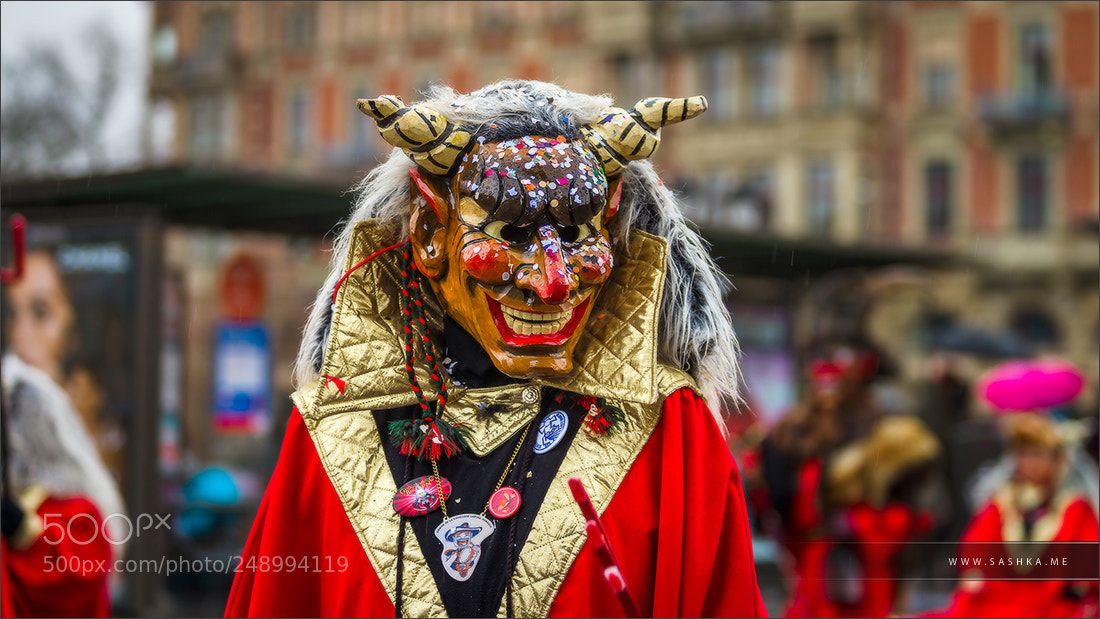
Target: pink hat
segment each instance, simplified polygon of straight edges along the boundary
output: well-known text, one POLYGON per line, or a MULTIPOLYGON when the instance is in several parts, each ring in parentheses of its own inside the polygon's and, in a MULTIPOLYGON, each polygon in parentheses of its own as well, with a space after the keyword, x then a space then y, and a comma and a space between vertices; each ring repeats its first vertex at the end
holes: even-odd
POLYGON ((1069 403, 1079 395, 1084 387, 1085 377, 1075 366, 1063 360, 1018 360, 1004 363, 990 370, 979 379, 977 386, 979 396, 999 412, 1028 411, 1047 409, 1069 403))

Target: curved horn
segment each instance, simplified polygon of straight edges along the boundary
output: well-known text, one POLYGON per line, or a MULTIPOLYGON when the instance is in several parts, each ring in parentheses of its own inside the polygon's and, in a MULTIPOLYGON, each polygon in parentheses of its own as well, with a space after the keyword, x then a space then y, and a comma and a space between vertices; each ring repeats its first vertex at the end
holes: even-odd
POLYGON ((638 102, 630 113, 620 108, 609 108, 604 111, 604 117, 597 122, 582 127, 581 132, 603 162, 605 174, 609 176, 617 174, 631 161, 650 157, 656 150, 660 141, 660 128, 695 117, 707 109, 707 103, 704 96, 674 99, 653 97, 638 102))
POLYGON ((362 112, 376 120, 381 136, 389 143, 400 148, 416 163, 431 173, 443 176, 449 176, 455 165, 470 144, 472 134, 461 129, 437 112, 424 106, 406 107, 399 97, 387 95, 372 99, 359 99, 356 104, 362 112))

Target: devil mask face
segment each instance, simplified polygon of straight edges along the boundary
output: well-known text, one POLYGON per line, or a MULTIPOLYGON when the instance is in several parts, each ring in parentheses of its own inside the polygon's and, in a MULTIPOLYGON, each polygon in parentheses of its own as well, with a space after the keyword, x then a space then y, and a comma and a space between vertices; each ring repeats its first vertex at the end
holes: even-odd
POLYGON ((480 343, 501 371, 516 378, 563 373, 572 370, 572 354, 591 311, 594 297, 613 269, 611 242, 604 222, 609 211, 609 189, 618 188, 617 180, 609 186, 598 160, 582 140, 568 141, 562 137, 527 136, 517 139, 475 145, 461 161, 452 179, 444 180, 414 175, 412 241, 418 268, 424 273, 447 312, 480 343))
MULTIPOLYGON (((707 108, 703 96, 680 99, 650 98, 638 102, 631 111, 607 107, 597 118, 583 124, 570 122, 570 138, 542 136, 532 129, 490 140, 484 135, 475 140, 471 130, 491 122, 464 124, 450 121, 436 106, 405 106, 399 97, 389 96, 358 100, 359 109, 376 120, 383 139, 402 149, 416 165, 412 170, 410 234, 416 268, 426 276, 446 312, 476 338, 502 372, 517 378, 570 372, 573 354, 597 293, 613 267, 611 244, 606 225, 617 210, 621 173, 629 162, 650 157, 659 144, 661 127, 696 116, 707 108)), ((507 93, 473 93, 466 112, 477 106, 477 96, 511 100, 527 97, 530 107, 502 115, 565 119, 552 96, 535 95, 520 84, 507 93)))

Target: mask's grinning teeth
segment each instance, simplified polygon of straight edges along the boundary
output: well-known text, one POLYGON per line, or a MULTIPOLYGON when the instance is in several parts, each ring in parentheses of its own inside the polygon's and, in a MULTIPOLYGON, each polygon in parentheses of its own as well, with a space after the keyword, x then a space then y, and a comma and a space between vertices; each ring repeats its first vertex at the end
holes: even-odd
POLYGON ((540 313, 528 312, 501 305, 505 323, 509 329, 519 335, 551 335, 559 332, 566 327, 574 311, 551 313, 540 313))

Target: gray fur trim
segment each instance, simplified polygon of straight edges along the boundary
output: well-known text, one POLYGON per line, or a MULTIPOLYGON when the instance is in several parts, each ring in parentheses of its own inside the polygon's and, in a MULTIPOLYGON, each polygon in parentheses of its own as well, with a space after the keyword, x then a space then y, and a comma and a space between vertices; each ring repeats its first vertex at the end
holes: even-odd
MULTIPOLYGON (((43 372, 25 363, 17 356, 9 353, 2 358, 2 381, 10 442, 8 457, 9 473, 14 491, 19 492, 39 484, 53 497, 83 497, 95 504, 109 532, 109 539, 119 542, 128 538, 126 518, 110 517, 114 514, 127 515, 123 500, 114 479, 103 463, 86 427, 62 388, 43 372)), ((125 543, 111 543, 114 557, 121 556, 125 543)))
POLYGON ((624 185, 614 235, 618 242, 626 242, 632 229, 638 229, 666 239, 670 245, 659 324, 660 353, 666 362, 687 372, 695 378, 714 413, 739 405, 739 346, 724 296, 732 287, 727 277, 717 266, 710 255, 706 242, 685 218, 673 193, 661 183, 650 161, 630 162, 622 174, 624 185))

